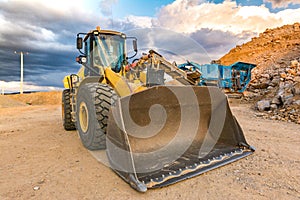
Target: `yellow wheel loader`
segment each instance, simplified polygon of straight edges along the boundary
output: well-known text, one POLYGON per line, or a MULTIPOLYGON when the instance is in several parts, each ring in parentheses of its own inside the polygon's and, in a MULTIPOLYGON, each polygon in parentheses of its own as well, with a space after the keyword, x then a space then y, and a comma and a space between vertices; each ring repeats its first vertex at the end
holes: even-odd
POLYGON ((186 73, 169 62, 161 55, 153 50, 131 63, 127 62, 137 54, 137 39, 115 31, 103 30, 99 27, 87 33, 77 33, 77 48, 81 54, 76 59, 82 66, 78 73, 66 76, 63 81, 66 88, 63 92, 62 105, 63 123, 65 130, 72 130, 76 128, 83 144, 89 150, 105 149, 110 166, 116 173, 138 191, 144 192, 149 188, 155 188, 165 186, 197 175, 232 162, 254 153, 254 148, 247 144, 243 132, 229 107, 226 96, 217 87, 206 87, 198 86, 200 72, 186 73), (133 55, 129 57, 126 51, 126 41, 133 41, 133 55))

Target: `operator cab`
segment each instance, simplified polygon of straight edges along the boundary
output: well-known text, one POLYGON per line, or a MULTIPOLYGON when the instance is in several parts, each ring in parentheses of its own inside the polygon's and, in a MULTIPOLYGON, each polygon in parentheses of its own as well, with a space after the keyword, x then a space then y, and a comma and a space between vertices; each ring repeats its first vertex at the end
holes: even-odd
MULTIPOLYGON (((113 71, 117 73, 121 71, 122 67, 126 64, 128 57, 126 57, 126 40, 128 37, 123 33, 118 32, 114 31, 104 30, 100 30, 99 26, 94 30, 87 33, 77 33, 77 48, 81 54, 81 55, 75 59, 78 63, 83 64, 85 68, 84 73, 87 76, 93 76, 101 74, 101 68, 110 67, 113 71), (79 35, 85 35, 84 40, 79 35), (84 53, 80 50, 84 49, 84 53), (84 48, 83 47, 84 43, 84 48)), ((133 39, 133 46, 135 53, 134 57, 137 53, 137 45, 136 38, 130 37, 130 39, 133 39)))

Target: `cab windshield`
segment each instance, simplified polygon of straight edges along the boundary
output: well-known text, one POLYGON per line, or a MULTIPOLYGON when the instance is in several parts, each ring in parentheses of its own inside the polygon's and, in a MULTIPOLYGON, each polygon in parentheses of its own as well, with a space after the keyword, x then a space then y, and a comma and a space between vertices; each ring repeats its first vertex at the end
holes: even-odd
POLYGON ((118 35, 107 35, 100 34, 100 35, 95 37, 95 42, 93 50, 95 51, 93 52, 94 58, 94 65, 97 66, 97 65, 107 67, 111 67, 115 72, 119 72, 121 69, 122 64, 125 58, 124 45, 125 47, 125 39, 118 35))

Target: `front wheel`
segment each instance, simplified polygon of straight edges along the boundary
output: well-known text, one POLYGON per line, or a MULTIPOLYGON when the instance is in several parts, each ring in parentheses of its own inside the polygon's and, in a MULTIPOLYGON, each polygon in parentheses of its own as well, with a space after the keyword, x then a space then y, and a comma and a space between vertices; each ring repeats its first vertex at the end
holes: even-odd
POLYGON ((90 150, 97 150, 106 148, 106 131, 108 115, 110 107, 112 103, 117 97, 115 92, 109 85, 97 83, 88 83, 79 88, 77 96, 77 108, 76 117, 77 129, 79 133, 82 142, 85 147, 90 150))

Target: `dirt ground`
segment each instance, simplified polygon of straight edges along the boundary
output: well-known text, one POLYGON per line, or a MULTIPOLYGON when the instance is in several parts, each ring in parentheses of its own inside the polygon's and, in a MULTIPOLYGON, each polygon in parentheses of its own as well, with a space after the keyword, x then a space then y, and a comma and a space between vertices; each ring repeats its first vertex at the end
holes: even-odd
POLYGON ((17 103, 15 99, 11 104, 0 95, 0 100, 5 106, 0 107, 0 199, 128 199, 300 199, 300 126, 295 124, 268 120, 258 118, 248 105, 234 105, 232 109, 243 129, 248 142, 257 149, 254 154, 246 158, 196 177, 186 180, 170 186, 158 189, 151 189, 142 194, 135 191, 109 168, 96 160, 82 145, 76 131, 67 132, 63 129, 61 119, 61 109, 59 104, 53 105, 29 105, 25 103, 17 103))

